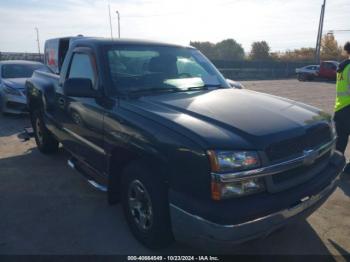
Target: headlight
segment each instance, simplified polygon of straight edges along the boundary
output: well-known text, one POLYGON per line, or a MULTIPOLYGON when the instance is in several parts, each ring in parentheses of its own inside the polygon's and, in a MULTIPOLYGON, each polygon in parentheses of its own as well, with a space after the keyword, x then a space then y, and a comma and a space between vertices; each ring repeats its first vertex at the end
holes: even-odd
POLYGON ((17 96, 21 96, 21 94, 19 90, 6 86, 4 86, 4 92, 11 95, 17 96))
POLYGON ((217 181, 213 178, 211 186, 211 191, 212 199, 217 200, 227 199, 229 198, 240 197, 258 193, 265 191, 265 184, 263 178, 249 178, 239 181, 223 183, 219 181, 217 181))
POLYGON ((257 152, 251 151, 212 151, 211 149, 208 153, 211 165, 212 172, 216 172, 221 173, 226 172, 239 171, 256 168, 260 166, 260 161, 257 152))
POLYGON ((230 182, 223 182, 219 179, 223 174, 231 172, 233 173, 252 169, 260 167, 260 160, 257 152, 251 151, 208 151, 208 154, 211 166, 212 174, 211 195, 214 200, 218 200, 249 195, 265 191, 264 178, 249 178, 249 177, 230 182))

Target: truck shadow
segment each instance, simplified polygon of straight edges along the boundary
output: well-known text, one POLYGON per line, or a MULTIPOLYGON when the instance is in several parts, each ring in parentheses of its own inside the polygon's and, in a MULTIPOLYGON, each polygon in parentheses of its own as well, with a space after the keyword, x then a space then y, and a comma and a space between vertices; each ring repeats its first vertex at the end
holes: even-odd
POLYGON ((260 255, 331 255, 328 249, 317 233, 307 221, 299 221, 299 222, 286 226, 286 227, 274 232, 266 238, 254 240, 238 246, 234 247, 230 254, 245 255, 249 254, 260 255))
POLYGON ((339 187, 344 193, 346 195, 350 197, 350 175, 348 174, 343 174, 341 179, 340 182, 339 187))
POLYGON ((205 253, 228 254, 270 255, 283 254, 315 254, 330 255, 329 251, 312 227, 305 221, 301 221, 275 233, 266 238, 253 241, 234 247, 230 250, 222 251, 200 250, 185 246, 179 243, 175 243, 168 248, 161 251, 152 251, 145 248, 132 236, 124 219, 123 212, 120 204, 113 206, 108 206, 105 194, 92 188, 74 171, 67 167, 66 162, 69 156, 62 148, 56 156, 45 156, 39 153, 36 148, 31 148, 27 152, 11 157, 0 159, 0 204, 2 212, 7 215, 2 216, 0 227, 1 236, 0 254, 142 254, 201 254, 205 253))
POLYGON ((20 115, 6 114, 5 115, 0 113, 0 138, 10 136, 14 134, 19 133, 23 131, 24 127, 28 127, 31 126, 28 115, 24 114, 20 115))

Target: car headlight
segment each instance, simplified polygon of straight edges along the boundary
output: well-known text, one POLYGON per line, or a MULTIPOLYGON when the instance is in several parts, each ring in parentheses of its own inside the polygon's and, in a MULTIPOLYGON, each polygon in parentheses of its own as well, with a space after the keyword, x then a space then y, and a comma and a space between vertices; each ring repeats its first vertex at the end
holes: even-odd
POLYGON ((6 94, 8 94, 16 96, 21 96, 21 94, 19 90, 6 86, 4 86, 4 89, 3 89, 6 94))
POLYGON ((265 191, 265 184, 263 178, 249 178, 239 179, 228 182, 222 182, 220 178, 223 175, 230 173, 240 172, 253 169, 260 167, 260 161, 258 153, 253 151, 217 151, 209 150, 208 154, 210 162, 212 174, 211 195, 214 200, 218 200, 249 195, 265 191))
POLYGON ((251 151, 219 151, 210 150, 208 153, 211 165, 212 172, 218 172, 218 173, 238 171, 246 170, 256 168, 260 166, 260 162, 259 157, 257 152, 251 151))
POLYGON ((243 180, 231 182, 227 182, 225 183, 218 181, 213 177, 211 185, 211 195, 213 200, 221 200, 225 199, 245 196, 254 194, 259 193, 265 191, 265 184, 263 178, 247 178, 243 180))

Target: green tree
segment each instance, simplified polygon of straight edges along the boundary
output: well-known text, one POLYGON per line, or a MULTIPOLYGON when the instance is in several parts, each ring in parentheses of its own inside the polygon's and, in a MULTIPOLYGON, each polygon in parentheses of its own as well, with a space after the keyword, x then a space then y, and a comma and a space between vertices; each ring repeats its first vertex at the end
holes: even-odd
POLYGON ((220 42, 215 45, 216 50, 218 59, 223 60, 243 60, 244 58, 244 50, 242 46, 233 39, 227 39, 220 42))
POLYGON ((196 48, 200 51, 207 57, 212 60, 218 59, 217 58, 217 54, 215 44, 207 41, 208 42, 202 42, 196 41, 192 42, 191 40, 190 45, 196 48))
POLYGON ((270 47, 266 41, 256 41, 258 42, 253 42, 250 54, 250 58, 253 60, 266 60, 270 59, 270 47))

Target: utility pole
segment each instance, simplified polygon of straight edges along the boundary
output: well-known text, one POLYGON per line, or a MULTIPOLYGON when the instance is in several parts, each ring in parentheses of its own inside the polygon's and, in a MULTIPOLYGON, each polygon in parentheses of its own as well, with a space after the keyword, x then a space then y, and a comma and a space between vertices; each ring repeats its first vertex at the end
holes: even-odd
POLYGON ((39 35, 39 31, 37 27, 35 27, 36 34, 37 38, 37 45, 38 49, 39 57, 41 56, 40 47, 39 35))
POLYGON ((321 8, 321 12, 319 24, 317 39, 316 50, 315 54, 315 58, 316 64, 320 64, 320 56, 322 40, 323 30, 324 19, 326 3, 326 0, 324 0, 323 4, 321 8))
POLYGON ((109 18, 110 28, 111 37, 113 40, 113 34, 112 23, 111 14, 110 3, 108 3, 109 18))
POLYGON ((120 14, 118 10, 117 9, 116 13, 118 17, 118 36, 120 39, 120 14))

